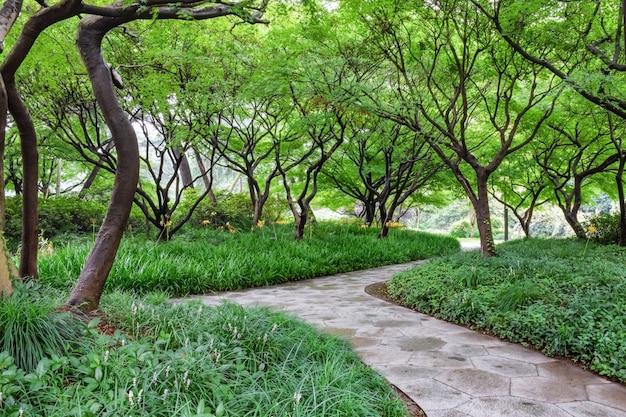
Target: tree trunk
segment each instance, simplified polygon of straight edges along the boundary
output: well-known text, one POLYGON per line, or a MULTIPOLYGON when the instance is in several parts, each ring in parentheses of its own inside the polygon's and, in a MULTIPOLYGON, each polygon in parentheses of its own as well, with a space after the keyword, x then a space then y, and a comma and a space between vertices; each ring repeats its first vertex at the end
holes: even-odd
POLYGON ((196 160, 196 162, 200 171, 202 175, 203 182, 205 187, 208 191, 208 195, 210 200, 213 205, 217 205, 217 200, 213 191, 211 181, 208 176, 208 172, 203 161, 200 153, 195 146, 193 149, 196 160))
POLYGON ((577 213, 573 211, 566 210, 562 208, 564 215, 565 220, 574 232, 577 238, 581 239, 585 239, 587 238, 585 230, 579 221, 577 217, 577 213))
POLYGON ((38 235, 39 231, 38 218, 38 160, 37 137, 33 121, 18 91, 13 76, 5 79, 8 99, 9 109, 18 128, 21 142, 22 164, 23 168, 22 219, 22 247, 20 257, 19 277, 25 277, 38 278, 37 260, 38 250, 38 235))
POLYGON ((472 198, 471 201, 475 211, 476 221, 480 239, 481 253, 486 256, 495 256, 496 254, 495 243, 493 237, 488 196, 488 187, 487 183, 488 179, 488 174, 479 171, 477 174, 477 198, 472 198))
POLYGON ((184 187, 188 187, 193 188, 193 179, 189 162, 184 150, 173 149, 174 157, 175 155, 176 160, 180 160, 178 171, 179 171, 180 178, 184 186, 184 187))
POLYGON ((619 167, 616 176, 616 180, 618 192, 618 197, 620 220, 620 224, 618 240, 618 244, 623 247, 626 246, 626 193, 624 189, 624 177, 623 177, 626 161, 626 154, 621 156, 620 161, 619 167))
POLYGON ((380 239, 383 239, 388 237, 389 230, 389 226, 388 224, 391 219, 385 207, 383 202, 382 201, 379 207, 379 208, 381 223, 381 229, 377 237, 380 239))
POLYGON ((369 199, 365 199, 367 200, 363 201, 365 214, 365 220, 364 218, 365 225, 370 226, 374 223, 375 219, 376 205, 375 201, 369 199))
POLYGON ((0 78, 0 299, 11 295, 12 291, 12 279, 16 278, 18 274, 6 246, 2 233, 4 231, 6 219, 5 204, 4 175, 5 132, 7 119, 7 99, 6 90, 1 76, 0 78))
POLYGON ((104 36, 109 30, 125 22, 121 19, 93 16, 89 16, 80 21, 77 37, 77 44, 92 85, 97 102, 102 111, 116 148, 118 160, 113 189, 105 217, 97 236, 95 244, 67 301, 67 305, 76 306, 85 311, 93 310, 98 307, 103 288, 112 266, 129 217, 139 176, 139 155, 137 139, 134 129, 118 102, 114 89, 110 71, 102 56, 101 43, 104 36))
POLYGON ((295 229, 295 240, 299 241, 304 239, 304 232, 308 217, 308 210, 303 210, 299 213, 294 213, 295 229))

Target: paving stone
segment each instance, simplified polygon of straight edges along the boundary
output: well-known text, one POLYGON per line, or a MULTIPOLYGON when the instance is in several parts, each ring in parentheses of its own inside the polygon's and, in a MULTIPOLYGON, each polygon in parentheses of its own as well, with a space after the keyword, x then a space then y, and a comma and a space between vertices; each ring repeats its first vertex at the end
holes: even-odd
POLYGON ((417 352, 413 354, 407 364, 419 366, 426 366, 436 368, 452 369, 473 368, 473 364, 466 357, 452 355, 446 352, 436 351, 430 351, 426 352, 417 352))
POLYGON ((428 367, 423 367, 411 365, 397 366, 383 366, 385 365, 377 367, 378 372, 390 381, 394 381, 394 385, 412 383, 418 380, 427 378, 430 379, 434 379, 437 375, 441 373, 441 370, 428 367))
POLYGON ((610 384, 605 384, 589 385, 586 387, 589 398, 589 400, 621 410, 626 411, 626 387, 615 383, 610 384))
MULTIPOLYGON (((506 343, 494 337, 476 332, 457 326, 457 331, 443 334, 441 336, 450 342, 459 343, 474 344, 489 347, 504 346, 506 343)), ((424 324, 422 325, 426 327, 428 325, 424 324)))
POLYGON ((375 367, 378 365, 403 365, 407 364, 411 358, 411 352, 398 352, 376 346, 376 347, 359 348, 358 351, 360 358, 367 364, 375 367))
POLYGON ((387 320, 378 320, 373 322, 374 327, 380 327, 384 328, 393 327, 397 328, 400 327, 412 327, 417 326, 415 322, 411 320, 404 320, 391 319, 387 320))
POLYGON ((461 369, 457 370, 452 370, 441 373, 435 379, 458 390, 468 394, 473 397, 485 397, 492 396, 509 395, 510 391, 510 378, 480 370, 472 369, 461 369))
POLYGON ((403 386, 402 390, 421 406, 428 416, 432 410, 451 410, 466 402, 471 400, 470 396, 460 391, 432 379, 424 379, 420 380, 416 380, 403 386))
POLYGON ((456 333, 465 329, 461 326, 443 321, 435 319, 427 321, 422 321, 421 323, 423 327, 437 329, 443 334, 452 333, 456 333))
POLYGON ((588 398, 584 385, 575 383, 571 384, 567 381, 561 381, 550 378, 539 377, 533 378, 513 378, 511 385, 511 395, 551 403, 558 403, 576 401, 586 401, 588 398))
POLYGON ((558 404, 558 406, 568 412, 574 417, 626 417, 626 412, 624 411, 609 407, 589 401, 584 401, 580 402, 575 402, 562 404, 558 404))
POLYGON ((537 370, 535 365, 516 360, 494 356, 482 356, 478 357, 473 357, 471 360, 475 367, 482 370, 508 377, 532 377, 538 375, 537 370))
POLYGON ((538 364, 557 361, 556 359, 547 357, 541 353, 522 346, 510 343, 504 343, 496 346, 488 347, 487 350, 490 355, 499 356, 507 358, 514 359, 531 363, 538 364))
POLYGON ((584 370, 568 361, 562 360, 541 364, 537 366, 539 376, 552 378, 558 380, 559 382, 568 381, 584 384, 582 385, 595 384, 608 384, 608 381, 588 371, 584 370))
POLYGON ((437 350, 446 344, 446 342, 436 338, 426 337, 401 337, 399 338, 391 339, 381 342, 381 346, 392 346, 406 352, 432 351, 437 350))
POLYGON ((551 404, 511 397, 491 397, 487 398, 476 398, 459 406, 457 410, 464 412, 473 417, 573 417, 569 413, 551 404))
POLYGON ((461 356, 470 358, 476 356, 484 356, 488 355, 488 350, 483 346, 466 344, 450 343, 445 344, 440 350, 456 356, 461 356))

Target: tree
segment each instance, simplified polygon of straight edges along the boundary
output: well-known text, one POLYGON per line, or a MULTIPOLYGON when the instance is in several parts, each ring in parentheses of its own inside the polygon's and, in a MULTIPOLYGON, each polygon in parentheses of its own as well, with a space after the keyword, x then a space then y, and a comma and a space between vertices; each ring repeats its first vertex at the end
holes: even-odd
MULTIPOLYGON (((497 180, 493 178, 490 184, 490 194, 507 209, 511 211, 519 223, 525 237, 531 237, 530 227, 535 209, 549 201, 549 197, 546 195, 550 185, 543 172, 530 153, 526 151, 518 153, 515 158, 508 158, 503 164, 499 172, 500 176, 497 180)), ((505 234, 508 229, 505 225, 505 234)))
MULTIPOLYGON (((590 2, 579 0, 555 3, 547 0, 500 2, 489 2, 481 0, 472 0, 482 13, 492 21, 496 30, 515 52, 533 64, 543 67, 562 80, 574 91, 594 105, 604 109, 622 121, 626 120, 626 91, 622 88, 626 71, 626 24, 625 19, 626 1, 614 2, 590 2)), ((619 244, 626 247, 626 205, 623 170, 626 151, 620 138, 616 137, 614 142, 618 155, 619 165, 615 177, 620 213, 620 225, 619 244)))
POLYGON ((571 105, 572 101, 565 107, 566 116, 547 123, 552 134, 545 135, 545 139, 537 141, 535 145, 535 160, 542 169, 545 176, 551 181, 558 206, 564 214, 565 219, 579 239, 585 239, 588 235, 578 219, 578 213, 583 202, 583 185, 590 177, 607 171, 609 167, 619 160, 619 154, 615 152, 613 141, 614 135, 606 118, 606 112, 577 111, 576 107, 571 105))
MULTIPOLYGON (((94 90, 94 94, 111 134, 117 153, 117 167, 115 181, 106 216, 98 234, 94 247, 68 300, 68 304, 88 310, 97 308, 102 290, 114 259, 130 210, 139 173, 137 139, 131 124, 120 107, 113 85, 115 74, 102 56, 102 40, 109 31, 121 25, 137 19, 176 19, 199 20, 227 16, 237 16, 247 23, 262 23, 260 16, 267 6, 266 1, 256 4, 250 2, 225 4, 201 2, 182 2, 176 6, 156 1, 127 4, 115 3, 105 7, 85 4, 72 0, 67 0, 49 7, 45 7, 28 20, 11 52, 0 67, 0 71, 6 89, 8 107, 20 132, 23 153, 24 177, 24 224, 22 261, 20 267, 20 275, 36 276, 37 232, 37 141, 33 122, 15 84, 15 74, 40 33, 55 23, 79 14, 88 16, 81 20, 78 31, 77 44, 94 90)), ((22 4, 4 3, 11 5, 17 17, 22 4)))
POLYGON ((364 9, 360 11, 363 23, 367 26, 370 39, 384 56, 391 70, 388 82, 395 94, 394 104, 372 97, 383 115, 416 131, 427 140, 431 148, 452 172, 465 191, 475 211, 481 243, 481 252, 485 255, 495 255, 488 191, 489 178, 509 155, 523 148, 536 137, 541 126, 552 113, 555 99, 553 80, 549 77, 543 77, 539 67, 529 65, 494 36, 494 27, 471 3, 453 0, 440 1, 418 8, 407 6, 402 2, 393 2, 393 7, 364 9))

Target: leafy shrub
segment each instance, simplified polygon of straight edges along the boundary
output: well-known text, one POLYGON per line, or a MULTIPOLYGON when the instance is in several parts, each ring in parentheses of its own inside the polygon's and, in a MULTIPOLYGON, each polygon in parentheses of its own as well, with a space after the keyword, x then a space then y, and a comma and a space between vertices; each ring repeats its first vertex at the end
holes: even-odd
POLYGON ((606 245, 609 244, 617 244, 619 241, 620 219, 619 213, 613 214, 605 213, 601 213, 588 220, 584 225, 586 229, 588 238, 597 243, 606 245))
POLYGON ((454 237, 461 238, 466 238, 471 237, 474 229, 470 223, 466 220, 462 220, 455 223, 451 226, 449 234, 454 237))
MULTIPOLYGON (((38 204, 39 210, 39 227, 42 231, 41 236, 46 239, 52 239, 67 234, 90 234, 97 233, 105 215, 107 206, 105 202, 84 199, 80 197, 58 196, 39 200, 38 204)), ((6 198, 6 221, 5 236, 10 248, 14 249, 18 245, 21 238, 22 218, 22 202, 19 196, 6 198)), ((133 207, 130 223, 133 228, 140 228, 143 223, 143 215, 133 207)))
POLYGON ((70 346, 77 344, 82 336, 82 324, 72 317, 69 312, 61 313, 54 311, 54 301, 40 293, 37 286, 26 284, 24 285, 17 285, 13 295, 0 303, 0 350, 5 351, 14 358, 17 366, 27 372, 33 371, 41 359, 55 355, 64 355, 68 353, 70 346))

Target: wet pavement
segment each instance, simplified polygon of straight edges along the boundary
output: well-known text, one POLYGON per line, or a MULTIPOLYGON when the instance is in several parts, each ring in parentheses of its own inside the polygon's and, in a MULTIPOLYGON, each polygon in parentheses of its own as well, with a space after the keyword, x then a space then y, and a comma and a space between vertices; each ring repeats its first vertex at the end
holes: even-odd
POLYGON ((416 264, 412 263, 353 272, 276 286, 202 296, 203 303, 215 305, 226 299, 245 305, 261 305, 296 315, 323 331, 349 339, 363 361, 383 375, 420 405, 429 417, 528 417, 532 416, 561 417, 626 417, 626 386, 605 380, 566 361, 547 357, 535 351, 409 310, 368 295, 364 290, 368 285, 389 280, 396 273, 416 264))

